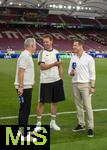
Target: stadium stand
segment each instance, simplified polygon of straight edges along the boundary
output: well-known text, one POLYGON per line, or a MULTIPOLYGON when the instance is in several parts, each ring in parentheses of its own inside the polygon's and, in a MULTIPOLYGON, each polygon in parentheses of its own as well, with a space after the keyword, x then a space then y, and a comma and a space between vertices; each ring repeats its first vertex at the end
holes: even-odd
POLYGON ((24 39, 25 39, 32 36, 36 38, 37 42, 37 51, 43 49, 42 42, 42 38, 43 34, 47 34, 47 33, 52 35, 54 39, 54 47, 59 50, 62 51, 67 51, 72 50, 72 47, 73 39, 78 38, 82 38, 85 42, 85 46, 84 46, 86 51, 94 50, 96 51, 103 52, 107 51, 107 32, 106 30, 102 30, 102 27, 106 27, 107 23, 107 20, 102 18, 86 18, 74 17, 61 14, 62 15, 48 14, 48 9, 42 9, 20 8, 8 7, 10 8, 3 7, 0 11, 1 11, 0 18, 0 49, 6 50, 9 47, 14 50, 21 50, 23 49, 23 45, 24 39))
POLYGON ((47 28, 38 28, 30 26, 20 27, 22 26, 13 26, 15 27, 7 26, 1 26, 0 37, 0 47, 2 47, 2 49, 6 49, 9 45, 12 49, 16 50, 20 50, 23 49, 23 42, 26 37, 34 36, 37 40, 38 44, 38 50, 42 49, 42 41, 41 43, 42 35, 44 34, 51 33, 54 38, 54 47, 62 51, 70 50, 72 47, 72 43, 73 39, 77 38, 81 38, 84 39, 85 43, 85 48, 87 52, 90 49, 94 49, 100 51, 105 51, 107 48, 107 38, 104 37, 107 37, 107 32, 100 31, 100 32, 88 30, 79 30, 69 29, 59 28, 61 29, 55 28, 51 28, 53 27, 48 28, 48 30, 47 32, 47 28))

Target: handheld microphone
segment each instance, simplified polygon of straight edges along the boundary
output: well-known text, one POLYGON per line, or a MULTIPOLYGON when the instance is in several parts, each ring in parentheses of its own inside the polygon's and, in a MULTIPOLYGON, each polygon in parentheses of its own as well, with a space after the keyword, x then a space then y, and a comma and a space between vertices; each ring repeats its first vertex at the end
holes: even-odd
POLYGON ((24 99, 23 96, 19 96, 19 100, 21 104, 24 103, 24 99))
POLYGON ((75 71, 77 64, 76 66, 76 62, 74 62, 72 63, 72 67, 73 71, 72 69, 73 73, 72 71, 72 76, 76 76, 75 75, 74 69, 75 71))
POLYGON ((76 69, 77 64, 75 63, 77 62, 73 62, 72 65, 72 69, 76 69))
POLYGON ((56 58, 58 62, 60 59, 60 54, 58 54, 60 53, 56 54, 56 58))

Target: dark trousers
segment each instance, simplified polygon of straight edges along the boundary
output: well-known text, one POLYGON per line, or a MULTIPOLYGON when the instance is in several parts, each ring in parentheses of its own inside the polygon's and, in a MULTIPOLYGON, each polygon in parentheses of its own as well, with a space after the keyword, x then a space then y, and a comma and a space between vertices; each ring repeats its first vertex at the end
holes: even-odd
POLYGON ((19 126, 21 126, 28 125, 28 121, 30 112, 31 105, 32 93, 32 88, 28 89, 24 89, 23 93, 21 97, 19 97, 20 106, 19 111, 19 118, 18 123, 19 121, 19 126))

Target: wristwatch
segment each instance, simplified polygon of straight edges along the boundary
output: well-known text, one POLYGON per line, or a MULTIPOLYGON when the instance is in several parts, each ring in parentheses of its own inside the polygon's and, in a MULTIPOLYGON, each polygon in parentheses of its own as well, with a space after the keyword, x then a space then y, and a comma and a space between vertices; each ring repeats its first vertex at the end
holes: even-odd
POLYGON ((95 89, 95 87, 93 85, 91 88, 95 89))

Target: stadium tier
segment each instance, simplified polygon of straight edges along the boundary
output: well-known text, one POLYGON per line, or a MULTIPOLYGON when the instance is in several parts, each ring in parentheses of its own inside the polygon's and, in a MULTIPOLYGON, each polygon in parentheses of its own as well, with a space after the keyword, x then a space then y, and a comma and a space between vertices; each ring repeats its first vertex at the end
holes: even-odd
POLYGON ((53 36, 54 40, 54 47, 61 51, 67 51, 72 49, 72 45, 73 39, 78 38, 80 38, 84 40, 85 42, 85 50, 88 51, 93 49, 101 52, 102 51, 106 51, 107 49, 107 32, 94 30, 76 30, 72 29, 56 28, 37 28, 30 26, 21 27, 17 26, 13 27, 7 26, 1 26, 0 35, 0 49, 6 49, 9 47, 13 49, 14 50, 22 50, 23 48, 23 42, 25 38, 33 36, 36 38, 37 42, 37 49, 38 51, 42 49, 43 49, 42 42, 42 36, 45 34, 50 34, 53 36))
POLYGON ((107 19, 95 19, 102 25, 107 25, 107 19))

